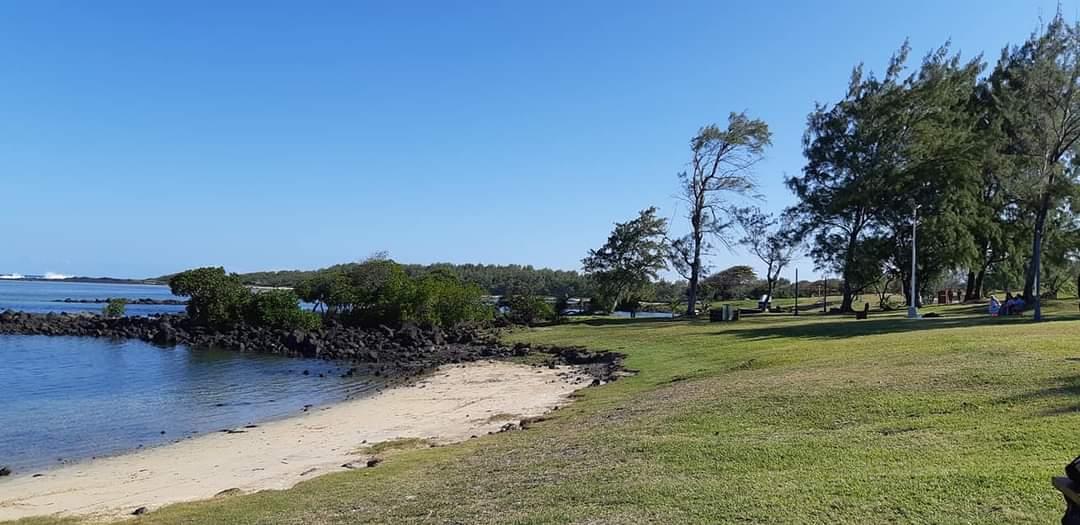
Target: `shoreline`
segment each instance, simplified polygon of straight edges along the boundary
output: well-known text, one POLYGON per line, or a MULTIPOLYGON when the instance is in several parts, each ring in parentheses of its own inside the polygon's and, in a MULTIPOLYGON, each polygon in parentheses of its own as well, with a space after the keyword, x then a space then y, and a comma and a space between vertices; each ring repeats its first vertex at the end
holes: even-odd
POLYGON ((123 517, 144 506, 151 511, 169 504, 213 498, 217 494, 288 488, 319 475, 349 470, 342 465, 359 461, 361 467, 371 457, 357 452, 361 447, 400 438, 420 438, 444 445, 499 430, 505 423, 538 416, 564 403, 571 392, 589 385, 592 378, 584 369, 568 366, 549 368, 493 361, 481 361, 462 365, 446 365, 408 385, 397 386, 372 395, 327 406, 303 414, 270 421, 232 433, 211 433, 185 441, 48 469, 37 475, 24 474, 0 480, 0 521, 36 516, 76 516, 103 519, 123 517))

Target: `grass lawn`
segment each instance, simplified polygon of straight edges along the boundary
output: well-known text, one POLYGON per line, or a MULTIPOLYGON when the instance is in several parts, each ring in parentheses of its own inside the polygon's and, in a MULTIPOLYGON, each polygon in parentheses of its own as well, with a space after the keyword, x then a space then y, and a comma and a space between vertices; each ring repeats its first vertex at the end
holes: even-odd
POLYGON ((597 319, 513 333, 511 339, 622 351, 638 375, 580 393, 579 399, 528 430, 483 437, 459 445, 391 453, 379 468, 323 476, 282 492, 268 492, 165 508, 140 518, 138 523, 420 523, 443 524, 506 523, 935 523, 1057 523, 1064 507, 1048 480, 1080 451, 1080 321, 1074 302, 1049 305, 1049 321, 1036 325, 1028 319, 988 319, 982 307, 930 307, 944 317, 911 322, 898 313, 857 321, 847 316, 750 316, 731 324, 644 319, 630 320, 597 319))

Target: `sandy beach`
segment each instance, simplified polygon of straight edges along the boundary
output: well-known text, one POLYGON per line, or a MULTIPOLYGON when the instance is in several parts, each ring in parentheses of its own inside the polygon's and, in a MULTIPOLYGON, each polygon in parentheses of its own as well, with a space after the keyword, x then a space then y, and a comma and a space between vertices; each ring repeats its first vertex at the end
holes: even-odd
POLYGON ((169 445, 44 471, 37 478, 28 474, 0 480, 0 520, 46 515, 77 515, 106 519, 130 514, 135 508, 146 507, 151 511, 167 504, 209 498, 225 490, 238 489, 244 493, 268 489, 286 489, 299 482, 321 474, 346 470, 342 465, 365 458, 355 452, 365 445, 398 438, 424 438, 446 444, 499 429, 507 420, 492 420, 492 415, 512 415, 517 418, 540 415, 565 402, 569 393, 589 383, 567 379, 568 368, 548 369, 498 362, 484 362, 443 367, 415 384, 390 389, 376 395, 321 408, 294 417, 274 421, 233 433, 215 433, 169 445))

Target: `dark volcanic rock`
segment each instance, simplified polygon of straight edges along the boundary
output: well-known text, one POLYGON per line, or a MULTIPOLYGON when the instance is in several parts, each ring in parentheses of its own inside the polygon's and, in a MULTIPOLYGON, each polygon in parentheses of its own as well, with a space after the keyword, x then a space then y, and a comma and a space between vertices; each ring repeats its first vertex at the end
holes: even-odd
MULTIPOLYGON (((187 301, 172 299, 163 299, 141 298, 129 299, 131 298, 116 298, 117 299, 124 299, 128 305, 186 305, 187 301)), ((77 299, 75 299, 69 298, 53 300, 53 302, 72 304, 102 304, 107 303, 115 298, 77 299)))
POLYGON ((407 322, 397 330, 384 326, 369 330, 344 326, 334 321, 317 330, 276 330, 241 324, 223 331, 195 325, 183 314, 161 314, 145 317, 106 318, 95 314, 61 315, 2 311, 0 315, 0 334, 98 337, 116 339, 138 339, 163 346, 182 344, 199 347, 216 347, 238 351, 250 351, 342 361, 350 364, 348 375, 367 374, 383 377, 412 377, 441 365, 495 358, 506 358, 538 352, 550 355, 553 362, 582 366, 595 377, 605 382, 615 378, 623 355, 611 352, 594 352, 578 347, 544 347, 519 343, 509 347, 500 343, 497 331, 465 323, 448 328, 424 328, 407 322))
POLYGON ((0 466, 0 477, 12 475, 12 471, 9 467, 5 466, 0 466))

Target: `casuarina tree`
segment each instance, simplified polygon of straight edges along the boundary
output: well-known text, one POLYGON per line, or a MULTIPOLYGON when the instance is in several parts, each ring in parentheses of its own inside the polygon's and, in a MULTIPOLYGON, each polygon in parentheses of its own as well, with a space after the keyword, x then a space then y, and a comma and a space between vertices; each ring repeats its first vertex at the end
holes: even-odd
POLYGON ((1075 169, 1077 144, 1080 139, 1080 25, 1067 23, 1060 12, 1040 31, 1035 33, 1021 46, 1005 50, 991 77, 992 92, 1002 116, 1002 124, 1009 141, 1009 151, 1018 162, 1012 179, 1015 192, 1022 206, 1032 218, 1031 256, 1027 267, 1024 290, 1025 299, 1035 305, 1034 319, 1041 320, 1039 282, 1046 225, 1052 211, 1063 206, 1063 202, 1074 190, 1077 180, 1075 169))
POLYGON ((703 259, 716 241, 730 247, 733 242, 730 232, 739 208, 729 197, 751 195, 756 186, 752 168, 763 158, 766 148, 771 145, 771 133, 765 121, 750 118, 743 113, 731 113, 725 129, 714 124, 703 127, 690 141, 691 157, 689 171, 680 172, 681 197, 688 207, 689 233, 671 243, 673 265, 688 281, 687 315, 696 315, 700 283, 705 270, 703 259))
POLYGON ((614 311, 620 301, 639 291, 657 277, 659 271, 667 267, 668 246, 666 242, 667 220, 656 216, 656 207, 651 207, 640 212, 638 217, 627 222, 616 224, 606 243, 599 249, 590 250, 582 262, 584 271, 592 277, 614 311))

